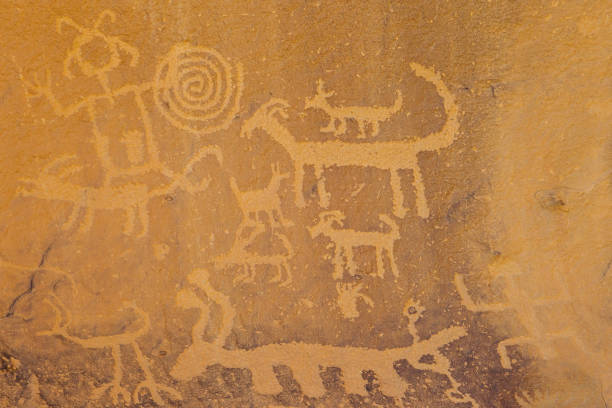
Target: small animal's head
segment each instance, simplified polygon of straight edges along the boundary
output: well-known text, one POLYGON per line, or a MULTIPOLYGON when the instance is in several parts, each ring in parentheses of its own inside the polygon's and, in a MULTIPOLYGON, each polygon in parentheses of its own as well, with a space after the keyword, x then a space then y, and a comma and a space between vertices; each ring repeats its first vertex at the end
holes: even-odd
POLYGON ((324 90, 324 83, 322 79, 317 80, 317 89, 316 94, 312 97, 306 99, 305 104, 305 109, 324 109, 329 107, 329 102, 328 104, 327 99, 331 97, 336 93, 333 91, 328 92, 324 90))
POLYGON ((408 318, 409 322, 412 324, 416 323, 417 321, 421 319, 425 311, 425 309, 419 302, 412 299, 408 299, 405 304, 403 310, 403 315, 408 318))
POLYGON ((342 228, 344 225, 345 216, 341 211, 335 210, 330 211, 326 211, 319 214, 319 218, 317 223, 312 226, 307 228, 309 231, 312 238, 315 238, 320 235, 332 230, 342 228))

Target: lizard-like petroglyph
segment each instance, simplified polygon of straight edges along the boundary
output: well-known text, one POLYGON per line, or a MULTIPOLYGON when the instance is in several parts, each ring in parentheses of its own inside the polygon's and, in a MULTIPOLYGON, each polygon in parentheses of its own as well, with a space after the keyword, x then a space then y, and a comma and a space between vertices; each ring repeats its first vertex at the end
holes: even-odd
POLYGON ((177 303, 183 308, 200 310, 200 317, 192 329, 192 343, 179 357, 171 372, 172 377, 181 380, 187 380, 203 373, 209 365, 219 364, 233 368, 247 368, 252 372, 255 391, 264 394, 277 394, 283 390, 275 379, 274 367, 281 365, 288 366, 305 394, 311 396, 321 396, 326 392, 319 375, 319 367, 336 367, 341 368, 346 392, 367 395, 362 374, 363 370, 374 370, 384 393, 400 400, 404 395, 406 387, 393 366, 396 361, 406 360, 414 367, 444 375, 450 380, 452 388, 444 392, 451 401, 459 403, 471 403, 473 408, 480 406, 470 396, 458 390, 458 383, 453 379, 449 360, 439 350, 467 334, 461 326, 452 326, 435 333, 425 340, 416 336, 410 346, 381 350, 364 347, 338 346, 295 342, 263 345, 250 350, 230 349, 225 348, 226 341, 232 330, 236 312, 228 296, 214 289, 210 283, 208 270, 196 269, 189 276, 189 281, 205 293, 209 301, 217 304, 221 308, 220 324, 216 338, 211 341, 205 341, 205 335, 210 316, 210 307, 190 289, 182 289, 177 296, 177 303), (433 362, 422 363, 422 356, 433 355, 433 362))
POLYGON ((328 125, 319 129, 323 132, 331 132, 336 136, 344 135, 347 131, 347 122, 350 118, 356 121, 359 129, 358 138, 365 138, 367 134, 368 125, 371 129, 371 137, 373 138, 377 136, 380 130, 380 124, 388 120, 401 109, 403 101, 401 91, 396 90, 396 98, 393 104, 389 107, 379 106, 331 106, 327 99, 331 97, 336 93, 333 91, 327 93, 324 89, 323 79, 319 79, 317 83, 317 93, 312 97, 306 99, 305 106, 306 109, 318 109, 323 111, 330 117, 328 125))
POLYGON ((454 97, 442 80, 441 75, 435 71, 416 63, 411 63, 410 66, 416 75, 433 84, 441 97, 446 115, 446 120, 441 130, 434 132, 414 141, 406 140, 359 143, 335 140, 319 142, 303 141, 297 140, 280 120, 288 116, 286 111, 289 107, 288 101, 278 98, 272 98, 242 124, 241 136, 251 138, 257 128, 263 130, 287 151, 294 163, 294 187, 297 207, 304 207, 303 183, 305 166, 313 166, 318 183, 319 205, 323 208, 328 208, 330 199, 325 187, 323 172, 325 168, 333 166, 348 166, 371 167, 389 171, 393 197, 393 214, 403 219, 407 212, 404 200, 399 172, 405 169, 412 170, 414 178, 413 183, 416 193, 416 206, 418 217, 428 218, 430 213, 425 194, 425 188, 417 155, 422 152, 437 151, 451 145, 457 137, 459 128, 459 110, 454 97))
POLYGON ((378 217, 390 230, 389 232, 373 231, 358 231, 351 229, 343 228, 345 217, 339 210, 322 212, 319 216, 319 222, 313 226, 307 228, 313 238, 323 235, 331 239, 334 245, 334 255, 333 259, 334 269, 333 279, 342 279, 345 266, 348 267, 349 272, 353 277, 357 272, 353 254, 353 248, 361 246, 372 246, 376 248, 377 276, 382 278, 384 273, 383 250, 387 253, 393 275, 397 278, 400 274, 394 260, 394 244, 400 237, 398 225, 388 216, 383 214, 378 217))

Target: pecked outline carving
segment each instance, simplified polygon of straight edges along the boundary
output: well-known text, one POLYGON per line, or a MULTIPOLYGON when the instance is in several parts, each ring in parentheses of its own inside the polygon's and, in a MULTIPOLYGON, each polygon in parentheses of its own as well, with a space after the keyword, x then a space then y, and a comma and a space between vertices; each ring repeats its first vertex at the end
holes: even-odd
POLYGON ((305 166, 314 166, 320 208, 328 208, 330 198, 325 186, 324 169, 333 166, 348 166, 371 167, 389 171, 393 197, 393 215, 403 219, 407 214, 399 171, 406 169, 412 170, 414 178, 413 183, 416 194, 416 207, 418 216, 425 219, 429 217, 430 213, 425 194, 425 187, 418 160, 418 153, 429 151, 437 151, 451 145, 457 137, 459 126, 459 110, 453 95, 444 83, 439 73, 414 62, 409 64, 416 76, 421 77, 434 86, 441 97, 446 115, 446 120, 441 130, 414 141, 407 140, 363 143, 345 142, 337 140, 320 142, 298 141, 279 119, 287 119, 288 101, 278 98, 273 98, 263 105, 248 119, 244 122, 241 132, 242 137, 251 138, 255 130, 263 130, 286 150, 294 163, 294 182, 295 202, 298 207, 302 208, 306 205, 303 193, 303 183, 305 166))

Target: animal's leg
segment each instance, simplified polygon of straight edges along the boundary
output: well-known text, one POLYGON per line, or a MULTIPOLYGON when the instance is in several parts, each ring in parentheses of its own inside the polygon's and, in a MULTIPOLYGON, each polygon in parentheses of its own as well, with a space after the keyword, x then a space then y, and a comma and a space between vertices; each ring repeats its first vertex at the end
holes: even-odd
POLYGON ((357 271, 356 268, 356 264, 354 260, 354 255, 352 246, 349 245, 344 247, 345 255, 346 259, 346 263, 348 267, 349 272, 351 276, 355 276, 357 271))
POLYGON ((380 125, 378 121, 375 120, 370 123, 372 129, 371 134, 372 137, 376 137, 378 134, 380 130, 380 125))
POLYGON ((146 203, 138 206, 137 211, 139 216, 139 220, 141 224, 141 232, 138 236, 139 238, 144 236, 147 235, 148 231, 149 223, 149 217, 148 208, 146 204, 146 203))
POLYGON ((358 126, 359 132, 357 136, 360 139, 364 139, 366 136, 366 122, 363 120, 358 120, 358 126))
POLYGON ((382 278, 383 278, 384 274, 383 272, 384 268, 384 266, 382 258, 382 249, 380 246, 376 246, 376 253, 377 273, 377 277, 382 278))
POLYGON ((122 377, 123 375, 123 369, 121 361, 120 346, 118 343, 111 346, 112 355, 114 362, 114 368, 113 379, 110 383, 102 385, 94 390, 91 395, 92 399, 99 399, 108 390, 114 404, 119 405, 119 397, 122 397, 125 404, 130 405, 131 403, 131 395, 126 389, 121 386, 122 377))
POLYGON ((285 271, 285 281, 279 286, 287 286, 291 284, 292 282, 292 272, 287 262, 283 262, 282 265, 282 266, 285 271))
POLYGON ((337 243, 334 248, 334 255, 333 262, 334 268, 333 279, 338 280, 342 279, 342 278, 344 271, 343 263, 342 258, 342 247, 340 247, 337 243))
POLYGON ((425 194, 425 188, 422 176, 418 162, 413 169, 414 178, 413 183, 414 188, 415 186, 416 200, 417 214, 422 218, 429 218, 429 210, 425 194))
POLYGON ((125 208, 126 216, 126 220, 124 224, 123 233, 127 235, 129 235, 133 232, 134 228, 135 221, 136 215, 136 210, 132 207, 127 207, 125 208))
POLYGON ((391 269, 393 274, 395 278, 399 277, 399 271, 396 264, 394 257, 393 243, 390 244, 392 245, 387 246, 386 249, 387 254, 389 258, 391 269))
POLYGON ((276 212, 280 222, 281 226, 290 227, 294 225, 295 224, 291 221, 287 220, 284 216, 281 209, 280 204, 276 206, 275 207, 273 211, 276 212))
POLYGON ((82 208, 82 207, 76 204, 73 204, 73 207, 70 215, 67 221, 62 225, 61 229, 65 231, 70 230, 74 225, 77 220, 82 208))
POLYGON ((161 396, 160 391, 166 392, 168 394, 176 400, 182 400, 181 394, 173 388, 160 384, 156 382, 150 369, 148 359, 144 356, 137 343, 134 342, 132 345, 135 352, 138 363, 145 376, 145 380, 139 383, 135 388, 133 396, 134 401, 138 403, 141 402, 140 397, 140 390, 144 389, 148 389, 154 402, 160 406, 164 406, 165 402, 161 396))
POLYGON ((334 133, 335 136, 339 136, 345 134, 347 130, 347 122, 346 118, 341 118, 337 120, 339 120, 339 124, 336 128, 336 129, 334 133))
POLYGON ((235 285, 245 281, 249 273, 246 265, 247 264, 243 265, 243 273, 239 275, 235 278, 234 279, 232 283, 235 285))
POLYGON ((365 387, 365 381, 362 376, 362 370, 349 368, 342 368, 342 373, 344 384, 345 390, 347 394, 355 394, 365 396, 369 395, 365 387))
POLYGON ((296 206, 300 208, 305 207, 305 203, 303 191, 304 167, 303 163, 296 161, 295 166, 294 185, 296 206))
POLYGON ((245 225, 249 225, 252 226, 257 225, 258 221, 258 216, 257 211, 249 211, 244 214, 245 218, 245 225))
POLYGON ((384 394, 395 398, 400 405, 405 394, 406 389, 406 385, 394 368, 392 361, 388 361, 384 366, 382 364, 374 369, 382 392, 384 394))
POLYGON ((82 222, 79 228, 79 232, 82 233, 88 232, 91 228, 93 224, 94 210, 94 209, 90 207, 86 207, 85 214, 82 222))
POLYGON ((276 273, 274 277, 274 278, 271 279, 270 282, 273 283, 281 282, 282 278, 282 272, 281 265, 280 263, 275 265, 271 264, 269 265, 276 269, 276 273))
POLYGON ((296 364, 291 367, 293 376, 300 386, 303 392, 306 396, 318 398, 322 397, 327 392, 322 381, 317 363, 313 362, 309 362, 305 364, 296 364))
POLYGON ((248 283, 253 283, 255 282, 256 274, 256 266, 255 264, 247 263, 247 269, 249 273, 248 283))
POLYGON ((270 225, 272 229, 275 228, 282 227, 282 223, 276 219, 273 209, 268 209, 264 211, 266 213, 268 218, 269 218, 270 225))
POLYGON ((268 395, 276 395, 283 391, 282 387, 278 382, 275 373, 270 365, 260 364, 254 364, 249 367, 252 373, 255 392, 268 395))
POLYGON ((397 217, 402 218, 406 215, 407 210, 404 206, 404 195, 402 191, 401 184, 401 180, 397 169, 390 169, 390 182, 392 190, 393 198, 393 212, 397 217))
POLYGON ((314 168, 315 172, 315 176, 317 180, 317 189, 319 197, 319 204, 321 208, 328 208, 330 203, 330 194, 326 191, 325 184, 325 179, 323 173, 324 168, 320 165, 315 165, 314 168))
MULTIPOLYGON (((262 218, 261 214, 262 210, 258 210, 253 212, 254 213, 254 217, 255 223, 252 225, 259 225, 257 224, 264 225, 265 225, 265 220, 262 220, 262 218)), ((267 211, 262 211, 265 212, 267 215, 267 211)))

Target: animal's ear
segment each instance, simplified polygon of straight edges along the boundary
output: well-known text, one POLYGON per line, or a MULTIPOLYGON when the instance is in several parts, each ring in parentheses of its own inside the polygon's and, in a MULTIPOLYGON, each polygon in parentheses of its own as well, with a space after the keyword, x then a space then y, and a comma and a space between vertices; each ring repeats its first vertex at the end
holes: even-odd
POLYGON ((116 17, 115 13, 110 10, 106 9, 107 10, 102 11, 96 20, 94 27, 98 31, 101 24, 102 24, 105 18, 109 19, 111 23, 115 22, 116 18, 116 17))
POLYGON ((80 33, 82 33, 84 29, 70 18, 68 17, 60 17, 56 22, 56 29, 59 34, 63 34, 63 27, 66 26, 71 27, 75 29, 80 33))

